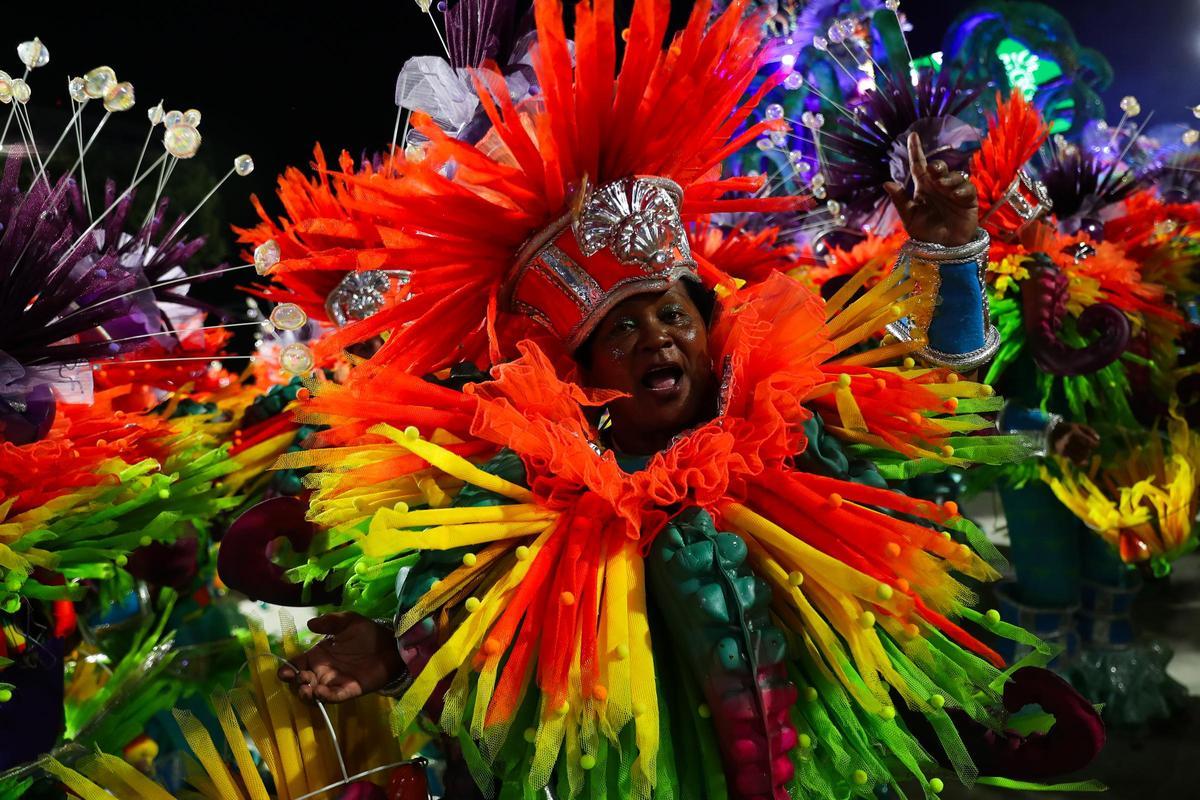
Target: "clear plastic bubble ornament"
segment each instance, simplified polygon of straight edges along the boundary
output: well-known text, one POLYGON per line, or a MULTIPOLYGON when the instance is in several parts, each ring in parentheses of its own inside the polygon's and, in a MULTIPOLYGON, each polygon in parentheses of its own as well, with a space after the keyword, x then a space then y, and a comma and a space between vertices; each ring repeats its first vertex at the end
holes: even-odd
POLYGON ((10 75, 6 72, 0 71, 0 103, 9 104, 12 99, 12 80, 10 75))
POLYGON ((782 148, 787 142, 787 132, 780 130, 773 130, 768 133, 768 136, 771 142, 776 146, 782 148))
POLYGON ((828 28, 826 33, 829 43, 838 44, 843 42, 845 37, 839 21, 835 20, 828 28))
POLYGON ((1193 129, 1188 129, 1182 134, 1181 139, 1184 144, 1189 146, 1194 145, 1200 140, 1200 131, 1193 129))
POLYGON ((183 112, 176 110, 173 110, 166 112, 162 119, 163 124, 168 127, 174 127, 183 124, 183 112))
POLYGON ((306 314, 301 307, 293 303, 281 303, 272 310, 269 318, 271 323, 277 330, 286 331, 294 331, 304 327, 308 319, 306 314))
POLYGON ((829 40, 817 34, 813 39, 813 46, 820 51, 828 51, 829 40))
POLYGON ((183 124, 168 128, 165 132, 163 142, 168 153, 177 158, 185 159, 193 157, 201 145, 202 137, 195 128, 183 124))
POLYGON ((404 146, 404 152, 405 160, 414 163, 418 163, 424 160, 426 154, 424 147, 419 144, 414 143, 410 143, 404 146))
POLYGON ((798 72, 792 72, 787 75, 784 80, 783 83, 786 89, 793 90, 797 90, 803 86, 803 78, 798 72))
POLYGON ((101 66, 91 70, 84 75, 84 88, 86 96, 93 99, 102 99, 110 86, 117 83, 116 73, 111 67, 101 66))
POLYGON ((200 111, 196 109, 189 109, 184 112, 182 117, 183 123, 192 127, 199 127, 202 118, 202 115, 200 111))
POLYGON ((814 113, 810 111, 804 111, 801 116, 801 121, 804 126, 813 129, 819 129, 824 125, 825 119, 823 115, 819 113, 814 113))
POLYGON ((772 103, 765 108, 764 113, 765 120, 778 120, 783 118, 785 111, 782 105, 776 103, 772 103))
POLYGON ((31 90, 25 80, 18 78, 13 80, 11 85, 12 99, 21 104, 25 104, 29 101, 31 94, 31 90))
POLYGON ((37 36, 33 40, 24 42, 18 45, 17 50, 18 56, 22 63, 30 69, 39 68, 49 63, 49 50, 37 36))
POLYGON ((164 121, 164 110, 161 100, 159 103, 147 110, 147 117, 152 126, 156 126, 164 121))
POLYGON ((825 205, 826 209, 830 215, 836 218, 841 213, 841 204, 835 200, 828 200, 825 205))
POLYGON ((255 248, 253 256, 255 269, 258 274, 265 276, 280 261, 281 253, 278 243, 273 239, 269 239, 255 248))
POLYGON ((1194 117, 1200 118, 1200 104, 1193 106, 1192 111, 1194 117))
POLYGON ((85 83, 82 77, 71 77, 68 82, 68 91, 69 95, 73 101, 80 103, 86 102, 88 99, 85 89, 85 83))
POLYGON ((900 4, 899 0, 885 0, 884 4, 887 9, 893 12, 897 12, 899 8, 900 4))
POLYGON ((248 154, 243 154, 236 157, 234 161, 234 170, 240 176, 245 176, 250 175, 253 171, 255 166, 252 157, 248 154))
POLYGON ((1119 104, 1119 106, 1123 113, 1131 117, 1139 116, 1141 110, 1140 105, 1135 96, 1130 95, 1122 98, 1119 104))
POLYGON ((310 373, 313 369, 315 362, 312 352, 307 346, 301 343, 292 343, 281 348, 279 356, 280 366, 286 371, 295 375, 304 375, 310 373))
POLYGON ((768 138, 764 137, 756 140, 756 147, 761 151, 767 151, 773 148, 772 141, 768 138))
POLYGON ((132 108, 135 103, 134 88, 130 82, 121 82, 110 87, 104 97, 104 108, 111 112, 121 112, 132 108))

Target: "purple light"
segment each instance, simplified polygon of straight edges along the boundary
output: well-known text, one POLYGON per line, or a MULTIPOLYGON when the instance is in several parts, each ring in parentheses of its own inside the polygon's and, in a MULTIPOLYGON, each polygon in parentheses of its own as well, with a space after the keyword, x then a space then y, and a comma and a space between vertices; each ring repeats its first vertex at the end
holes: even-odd
POLYGON ((783 67, 788 70, 792 69, 796 61, 796 55, 788 53, 782 56, 781 61, 783 67))

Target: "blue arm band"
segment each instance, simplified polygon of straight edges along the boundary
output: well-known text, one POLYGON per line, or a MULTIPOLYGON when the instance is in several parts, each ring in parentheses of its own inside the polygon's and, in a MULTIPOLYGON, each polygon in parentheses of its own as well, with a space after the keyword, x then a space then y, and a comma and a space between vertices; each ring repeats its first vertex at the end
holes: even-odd
POLYGON ((928 341, 931 348, 944 354, 961 354, 976 351, 985 346, 985 322, 983 315, 983 300, 978 271, 978 264, 974 261, 959 263, 950 263, 939 265, 940 285, 938 303, 928 330, 928 341))

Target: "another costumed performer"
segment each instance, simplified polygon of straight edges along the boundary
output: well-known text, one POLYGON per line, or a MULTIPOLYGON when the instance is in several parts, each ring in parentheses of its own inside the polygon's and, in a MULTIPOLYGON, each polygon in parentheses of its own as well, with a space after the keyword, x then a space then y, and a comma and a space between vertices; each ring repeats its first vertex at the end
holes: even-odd
MULTIPOLYGON (((480 73, 478 89, 493 128, 479 148, 448 137, 425 117, 413 123, 430 140, 423 157, 359 185, 372 228, 370 254, 343 246, 309 258, 413 270, 403 300, 359 324, 364 337, 388 330, 387 343, 342 386, 317 385, 300 415, 329 426, 316 448, 282 458, 279 466, 312 467, 308 519, 322 530, 298 576, 345 590, 346 606, 371 613, 381 604, 370 577, 384 575, 401 596, 395 624, 344 611, 311 622, 326 638, 278 673, 306 700, 336 703, 378 690, 400 695, 395 725, 402 730, 423 710, 437 712, 481 786, 497 780, 500 797, 562 796, 787 798, 859 795, 912 779, 930 797, 942 789, 928 745, 968 783, 981 772, 1034 781, 1087 764, 1104 739, 1089 703, 1044 670, 1010 669, 954 617, 1008 636, 1025 634, 968 608, 970 595, 952 573, 993 580, 997 572, 951 531, 982 537, 956 510, 892 493, 874 470, 852 472, 836 436, 906 457, 960 463, 987 438, 955 435, 988 426, 975 412, 996 406, 985 390, 945 368, 896 370, 874 366, 911 343, 840 358, 839 353, 904 317, 930 357, 969 370, 989 354, 977 257, 986 251, 970 182, 909 147, 916 194, 889 187, 925 270, 923 293, 898 273, 852 302, 853 284, 826 303, 783 275, 717 298, 705 283, 727 286, 719 267, 693 256, 684 225, 724 210, 782 210, 796 198, 721 198, 758 189, 757 179, 719 177, 721 159, 773 123, 736 133, 758 98, 738 104, 758 66, 758 27, 736 3, 706 31, 706 3, 663 54, 667 4, 637 2, 619 78, 611 2, 577 5, 574 66, 556 0, 537 0, 537 104, 517 108, 480 73), (1050 735, 1023 739, 1005 731, 1006 714, 1033 701, 1057 716, 1050 735), (418 377, 465 359, 492 365, 491 378, 458 391, 418 377)), ((280 525, 265 505, 237 524, 222 547, 280 525)))

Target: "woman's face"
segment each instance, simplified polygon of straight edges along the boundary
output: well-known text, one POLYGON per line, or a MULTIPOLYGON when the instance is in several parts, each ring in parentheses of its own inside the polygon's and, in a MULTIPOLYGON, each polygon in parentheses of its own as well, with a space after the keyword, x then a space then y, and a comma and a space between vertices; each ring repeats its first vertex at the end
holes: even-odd
POLYGON ((586 345, 590 362, 583 370, 583 379, 589 387, 616 390, 630 395, 609 404, 614 445, 630 454, 650 454, 666 447, 674 436, 701 421, 701 416, 713 408, 715 379, 708 347, 706 322, 680 281, 664 292, 635 295, 613 308, 600 323, 586 345))

